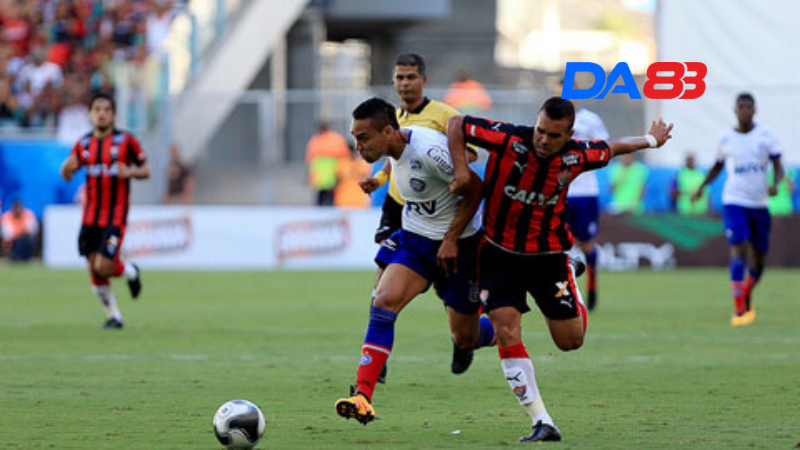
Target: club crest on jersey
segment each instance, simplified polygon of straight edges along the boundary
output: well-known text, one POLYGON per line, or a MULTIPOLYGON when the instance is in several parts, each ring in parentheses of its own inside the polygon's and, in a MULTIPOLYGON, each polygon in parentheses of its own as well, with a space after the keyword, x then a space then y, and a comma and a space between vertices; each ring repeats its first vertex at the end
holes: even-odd
POLYGON ((512 147, 515 152, 519 154, 524 155, 528 154, 529 150, 530 149, 526 146, 520 141, 516 141, 512 143, 512 147))
POLYGON ((571 153, 567 153, 562 156, 562 161, 563 165, 568 166, 573 166, 579 164, 580 160, 580 156, 577 154, 571 153))
POLYGON ((423 180, 416 178, 411 178, 409 182, 412 189, 417 192, 421 192, 426 188, 426 184, 423 180))
POLYGON ((412 170, 420 170, 422 167, 422 163, 420 160, 416 159, 412 159, 410 163, 410 166, 412 170))

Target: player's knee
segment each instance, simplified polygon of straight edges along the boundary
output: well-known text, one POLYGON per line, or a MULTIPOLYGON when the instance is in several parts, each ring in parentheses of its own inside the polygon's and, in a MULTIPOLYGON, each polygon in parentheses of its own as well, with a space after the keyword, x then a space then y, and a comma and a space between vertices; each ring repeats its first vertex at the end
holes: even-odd
POLYGON ((377 292, 373 300, 373 305, 396 313, 400 312, 400 303, 401 305, 400 297, 390 292, 389 293, 383 292, 377 292))
POLYGON ((93 271, 98 275, 102 277, 109 277, 112 275, 114 267, 113 263, 104 259, 98 258, 94 261, 93 267, 93 271))

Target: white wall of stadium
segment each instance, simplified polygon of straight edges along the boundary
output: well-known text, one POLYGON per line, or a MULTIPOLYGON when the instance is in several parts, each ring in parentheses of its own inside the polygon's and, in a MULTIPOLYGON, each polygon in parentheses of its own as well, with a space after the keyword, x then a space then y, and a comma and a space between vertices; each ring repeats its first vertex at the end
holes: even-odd
MULTIPOLYGON (((375 267, 373 260, 378 247, 374 242, 374 235, 380 216, 380 209, 358 210, 303 207, 174 206, 136 206, 131 210, 122 248, 124 258, 151 268, 183 270, 300 269, 371 269, 375 267)), ((50 206, 45 210, 43 256, 47 268, 85 268, 85 262, 78 254, 77 243, 81 219, 80 206, 50 206)))

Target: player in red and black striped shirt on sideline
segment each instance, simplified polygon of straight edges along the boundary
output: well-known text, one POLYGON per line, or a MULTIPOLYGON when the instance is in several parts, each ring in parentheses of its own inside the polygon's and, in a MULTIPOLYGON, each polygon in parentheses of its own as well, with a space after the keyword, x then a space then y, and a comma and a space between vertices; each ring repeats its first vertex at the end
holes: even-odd
POLYGON ((145 155, 136 139, 131 134, 114 129, 115 103, 110 94, 98 93, 90 100, 90 115, 94 128, 93 132, 80 139, 61 168, 62 177, 68 182, 81 167, 86 167, 86 200, 83 206, 82 226, 79 237, 79 253, 87 258, 93 290, 108 312, 104 328, 123 328, 122 318, 108 278, 125 275, 133 298, 137 298, 141 290, 141 283, 138 266, 123 262, 120 256, 128 215, 131 179, 148 179, 150 174, 145 155))
POLYGON ((561 440, 560 432, 547 412, 540 396, 532 363, 522 341, 521 316, 530 310, 525 296, 530 293, 547 321, 551 336, 558 347, 565 351, 577 349, 582 346, 587 324, 587 314, 566 252, 573 247, 573 237, 566 222, 566 195, 570 184, 580 173, 604 167, 613 157, 643 149, 660 147, 670 139, 672 127, 659 120, 652 124, 647 135, 609 140, 583 141, 572 139, 575 111, 571 102, 554 96, 546 101, 540 110, 534 127, 516 125, 469 116, 454 116, 449 121, 447 134, 455 168, 455 177, 450 189, 458 195, 468 185, 470 177, 465 154, 465 144, 472 144, 484 148, 491 154, 485 171, 483 223, 485 234, 478 256, 478 285, 480 297, 496 331, 501 361, 506 378, 520 403, 532 417, 533 431, 521 441, 561 440))

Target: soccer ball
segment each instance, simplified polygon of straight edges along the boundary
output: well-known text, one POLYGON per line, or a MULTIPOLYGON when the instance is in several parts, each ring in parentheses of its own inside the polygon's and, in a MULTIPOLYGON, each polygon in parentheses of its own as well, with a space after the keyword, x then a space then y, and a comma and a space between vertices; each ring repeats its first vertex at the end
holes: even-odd
POLYGON ((245 400, 234 400, 224 403, 217 411, 213 420, 214 433, 221 444, 228 449, 250 449, 255 446, 262 436, 265 429, 265 419, 260 409, 254 404, 245 400))

